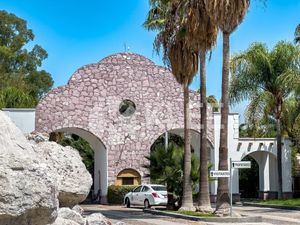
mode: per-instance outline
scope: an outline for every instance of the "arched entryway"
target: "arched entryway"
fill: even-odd
[[[252,162],[251,169],[239,169],[239,183],[243,179],[248,179],[249,184],[252,187],[248,187],[248,197],[254,197],[262,199],[276,199],[277,197],[278,186],[277,181],[278,183],[277,170],[277,161],[276,157],[273,153],[265,151],[255,151],[248,154],[241,159],[244,160],[248,160]],[[255,183],[250,184],[250,180]],[[241,193],[244,190],[240,189]],[[249,188],[255,188],[255,190],[251,189]],[[248,177],[242,177],[246,175]],[[258,188],[258,193],[256,193]],[[238,185],[241,187],[241,184]],[[257,179],[258,175],[258,180]]]
[[[241,160],[244,161],[250,161],[251,163],[251,168],[249,169],[240,169],[239,172],[239,188],[241,196],[239,197],[244,198],[251,199],[255,199],[259,197],[259,166],[255,159],[249,154]]]
[[[95,196],[97,193],[101,193],[102,197],[102,201],[104,202],[106,201],[106,197],[108,185],[108,176],[107,151],[105,146],[101,140],[91,133],[90,132],[80,128],[71,127],[73,128],[68,127],[70,128],[64,128],[53,131],[56,133],[63,133],[69,135],[74,134],[82,138],[86,141],[87,141],[94,151],[94,170],[92,175],[93,177],[93,192]]]

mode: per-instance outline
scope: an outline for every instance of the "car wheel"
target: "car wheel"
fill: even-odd
[[[150,204],[148,199],[147,198],[144,202],[144,208],[146,209],[151,208]]]
[[[130,208],[130,201],[127,197],[125,200],[125,204],[127,208]]]

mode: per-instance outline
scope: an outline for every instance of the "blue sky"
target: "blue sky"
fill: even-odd
[[[158,64],[162,64],[161,59],[153,51],[152,45],[155,33],[146,31],[142,26],[148,10],[148,0],[142,0],[113,1],[101,0],[22,0],[1,0],[0,8],[8,11],[28,21],[28,27],[32,29],[36,37],[33,44],[39,44],[46,49],[49,55],[48,59],[44,61],[42,68],[51,73],[55,82],[55,86],[65,85],[73,72],[82,65],[96,62],[111,54],[124,51],[124,42],[130,47],[130,51],[141,54],[151,59]],[[268,0],[266,7],[256,1],[252,1],[250,9],[244,21],[233,34],[231,40],[231,52],[236,53],[245,49],[253,42],[257,41],[266,43],[269,47],[273,47],[279,40],[292,40],[295,28],[300,21],[300,0]],[[221,93],[222,42],[219,35],[217,46],[213,52],[211,60],[208,64],[207,76],[208,90],[208,95],[214,94],[219,100]],[[242,113],[245,107],[245,102],[236,106],[231,110]],[[196,77],[191,86],[192,89],[199,89],[199,77]]]

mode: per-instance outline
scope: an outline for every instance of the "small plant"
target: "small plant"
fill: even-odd
[[[133,185],[124,186],[110,185],[108,188],[107,200],[109,204],[123,204],[124,198],[124,197],[127,193],[131,191],[135,188],[138,187]]]

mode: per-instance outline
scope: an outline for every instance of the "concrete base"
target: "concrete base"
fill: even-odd
[[[283,199],[292,199],[293,197],[293,192],[283,192]]]
[[[259,199],[266,200],[270,200],[279,198],[278,197],[278,193],[275,191],[260,191],[259,194]],[[293,192],[283,192],[283,199],[289,199],[293,198]]]
[[[107,198],[106,194],[105,196],[101,196],[101,204],[108,204]]]
[[[277,199],[278,193],[275,191],[259,191],[259,199],[265,200],[276,199]]]
[[[239,193],[233,193],[233,203],[240,202],[240,198],[241,194]],[[216,203],[217,199],[217,195],[210,195],[211,204],[212,203]]]

